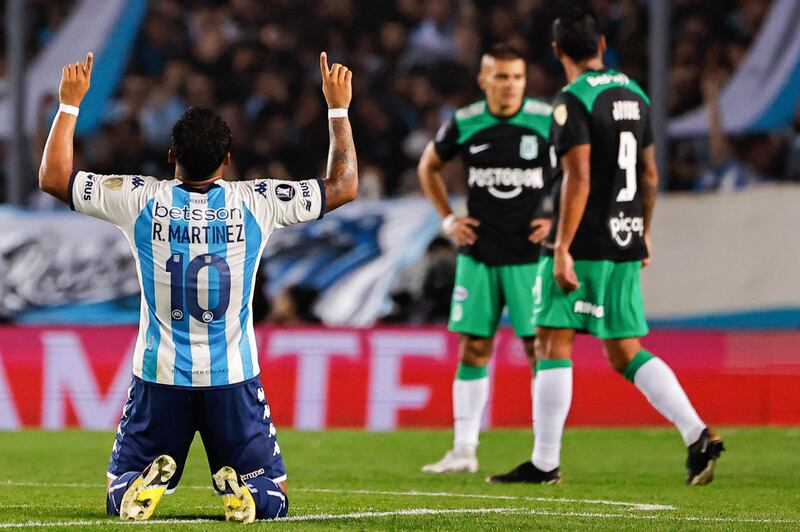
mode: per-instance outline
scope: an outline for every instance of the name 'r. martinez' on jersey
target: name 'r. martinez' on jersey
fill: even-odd
[[[160,180],[155,177],[123,175],[102,175],[80,171],[71,176],[69,198],[72,209],[109,222],[121,229],[131,245],[142,293],[139,331],[133,357],[133,374],[145,381],[187,387],[228,385],[247,380],[260,374],[252,317],[252,298],[256,273],[269,235],[276,229],[322,217],[325,210],[325,188],[320,180],[286,181],[267,179],[231,182],[219,180],[200,192],[177,180]]]

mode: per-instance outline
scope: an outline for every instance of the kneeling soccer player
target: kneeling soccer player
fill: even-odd
[[[233,183],[223,180],[223,168],[230,164],[231,132],[222,119],[211,110],[191,107],[173,127],[168,159],[175,164],[175,179],[168,181],[145,176],[100,175],[81,171],[73,173],[73,137],[80,104],[90,85],[93,57],[64,67],[59,92],[61,104],[46,145],[39,176],[40,187],[75,210],[111,222],[124,232],[135,256],[142,296],[140,324],[133,360],[133,379],[114,442],[108,469],[107,511],[125,519],[148,520],[164,494],[176,489],[194,434],[199,431],[207,454],[214,488],[222,498],[226,519],[243,522],[287,516],[286,473],[271,414],[261,383],[251,310],[254,279],[265,244],[273,229],[316,219],[357,197],[357,163],[347,111],[351,98],[352,72],[338,63],[329,68],[324,52],[320,57],[323,91],[329,107],[330,157],[327,178],[295,182],[266,179]]]

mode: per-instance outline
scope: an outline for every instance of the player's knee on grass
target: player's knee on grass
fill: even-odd
[[[286,517],[288,513],[289,505],[289,501],[288,497],[275,482],[263,475],[248,479],[246,482],[256,504],[256,519],[272,519]]]
[[[492,355],[493,343],[493,338],[486,338],[467,335],[461,335],[460,342],[459,356],[460,362],[468,366],[472,366],[483,367],[487,365]]]
[[[110,482],[107,492],[106,502],[107,506],[107,515],[112,516],[119,516],[123,497],[128,488],[141,474],[141,472],[131,471],[118,476],[117,478]]]

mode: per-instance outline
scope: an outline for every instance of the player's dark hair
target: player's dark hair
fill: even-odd
[[[574,4],[563,11],[554,21],[552,27],[553,39],[560,49],[568,56],[575,61],[589,59],[597,55],[599,48],[599,42],[602,34],[598,18],[591,9],[586,6],[578,4]]]
[[[201,107],[191,107],[184,114],[173,126],[171,135],[170,148],[185,171],[184,178],[189,181],[203,181],[210,177],[213,173],[222,163],[230,149],[232,138],[231,132],[228,126],[217,113],[210,109]]]
[[[518,59],[525,60],[525,55],[518,49],[506,43],[499,43],[494,45],[483,54],[498,60],[514,60]]]

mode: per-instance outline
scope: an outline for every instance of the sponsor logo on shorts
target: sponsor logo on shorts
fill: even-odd
[[[642,238],[644,233],[643,217],[625,217],[621,211],[618,216],[609,219],[609,224],[610,234],[619,247],[626,248],[630,246],[633,240],[633,235],[637,234]]]
[[[453,297],[454,300],[460,302],[464,301],[469,298],[469,293],[467,288],[463,286],[459,285],[454,288]]]
[[[460,303],[456,303],[452,306],[451,315],[451,320],[454,322],[462,321],[461,320],[463,317],[463,308]]]
[[[603,318],[605,314],[603,305],[597,305],[593,303],[581,300],[577,300],[574,304],[573,311],[574,313],[579,314],[589,315],[593,317],[598,319]]]
[[[265,473],[265,469],[261,468],[257,470],[246,474],[241,475],[241,480],[245,481],[249,479],[251,479],[264,474]]]

